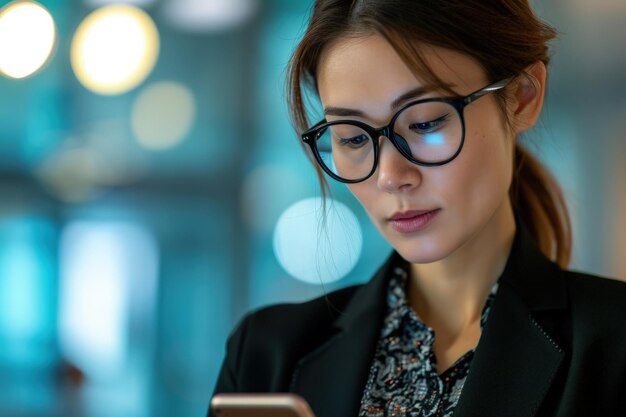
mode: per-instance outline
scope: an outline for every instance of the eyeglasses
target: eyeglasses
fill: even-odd
[[[303,133],[302,140],[308,144],[317,162],[328,175],[336,180],[346,183],[356,183],[366,180],[374,173],[378,165],[380,141],[381,136],[388,138],[397,150],[412,163],[422,166],[441,166],[455,159],[461,151],[465,137],[465,124],[463,112],[465,107],[481,97],[505,87],[515,77],[510,77],[482,88],[464,97],[427,98],[409,102],[394,115],[388,125],[378,129],[357,120],[336,120],[328,122],[324,119]]]

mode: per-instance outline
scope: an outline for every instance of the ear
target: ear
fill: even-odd
[[[542,110],[545,92],[546,80],[546,68],[543,62],[538,61],[525,69],[524,73],[518,76],[515,83],[512,86],[514,90],[510,97],[509,108],[515,133],[520,133],[531,128],[537,120]]]

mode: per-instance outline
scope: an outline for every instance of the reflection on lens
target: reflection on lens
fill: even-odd
[[[461,145],[462,137],[462,122],[459,114],[453,106],[444,102],[426,102],[407,107],[397,118],[394,127],[396,137],[401,136],[403,141],[399,143],[403,150],[408,150],[414,159],[423,162],[433,163],[445,161],[454,156]]]
[[[445,145],[446,141],[446,136],[440,133],[434,133],[426,136],[424,139],[426,145],[430,145],[432,146],[437,145],[442,146],[440,145]]]
[[[350,180],[360,179],[368,175],[371,171],[374,165],[374,149],[373,142],[369,134],[364,130],[357,126],[349,124],[333,124],[324,130],[320,135],[317,141],[317,147],[321,158],[327,169],[343,179]]]

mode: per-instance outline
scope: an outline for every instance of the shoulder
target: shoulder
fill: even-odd
[[[592,274],[569,270],[565,270],[564,274],[568,291],[570,307],[574,328],[584,332],[599,335],[603,334],[610,338],[615,338],[619,333],[623,334],[622,340],[626,346],[626,332],[618,330],[616,324],[626,316],[626,282]]]
[[[569,290],[570,296],[573,301],[584,302],[590,305],[603,304],[601,305],[619,303],[622,309],[626,309],[626,282],[617,279],[571,270],[565,270],[563,271]]]
[[[302,357],[330,339],[335,333],[333,324],[343,308],[353,296],[360,285],[338,290],[302,303],[286,303],[273,305],[254,310],[246,314],[235,327],[228,338],[225,364],[231,375],[231,380],[240,382],[228,386],[230,390],[254,391],[285,390],[288,385],[293,366]],[[226,389],[222,385],[219,389]]]
[[[299,346],[305,349],[321,344],[333,334],[333,325],[355,293],[364,284],[360,284],[340,289],[310,300],[298,303],[284,303],[267,306],[250,311],[241,319],[229,336],[228,351],[256,350],[263,349],[276,352],[300,350]]]
[[[307,332],[323,331],[331,326],[344,309],[356,291],[363,284],[359,284],[337,290],[307,301],[298,303],[281,303],[260,308],[247,313],[240,326],[244,325],[248,331],[268,337],[284,337],[290,335],[297,335],[306,330]]]

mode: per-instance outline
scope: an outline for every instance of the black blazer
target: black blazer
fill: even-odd
[[[460,398],[454,413],[454,417],[626,416],[626,283],[618,281],[560,269],[538,250],[527,230],[518,224],[518,230],[488,319],[484,327]],[[214,392],[296,392],[307,400],[317,417],[356,417],[384,316],[388,269],[398,255],[394,253],[368,284],[345,288],[305,303],[270,306],[247,315],[229,337],[226,356]]]

